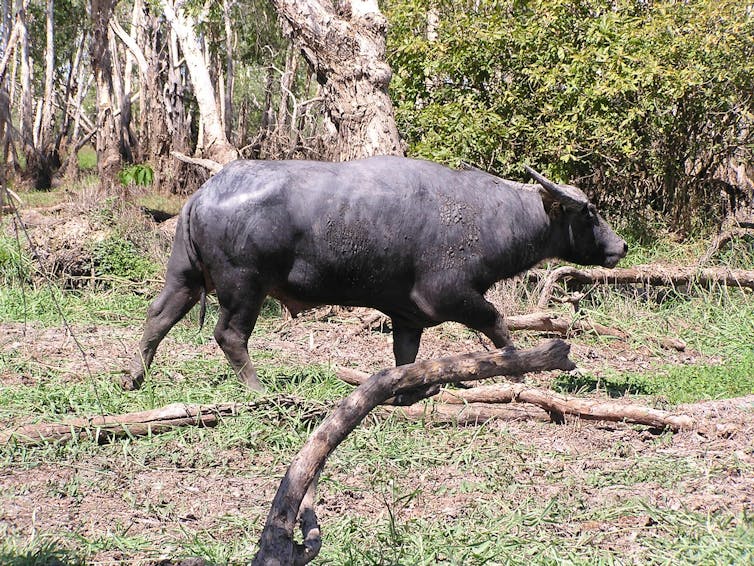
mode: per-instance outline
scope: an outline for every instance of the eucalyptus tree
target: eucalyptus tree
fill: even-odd
[[[313,71],[321,88],[325,125],[329,131],[325,156],[338,161],[376,154],[403,154],[403,149],[395,122],[393,107],[387,90],[393,73],[385,59],[385,36],[388,22],[378,8],[376,0],[357,0],[334,2],[327,0],[273,0],[286,34],[291,37]]]

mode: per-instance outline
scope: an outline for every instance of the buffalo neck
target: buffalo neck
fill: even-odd
[[[541,261],[558,255],[567,235],[563,231],[557,218],[553,221],[545,210],[540,195],[535,191],[516,189],[511,189],[504,196],[496,209],[492,223],[495,227],[492,231],[495,237],[488,239],[487,245],[490,270],[488,276],[489,286],[496,281],[516,275],[529,269]]]

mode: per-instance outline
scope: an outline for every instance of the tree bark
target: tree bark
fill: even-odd
[[[373,376],[342,401],[314,432],[291,464],[280,485],[260,539],[259,550],[253,561],[254,566],[275,566],[307,563],[316,556],[307,540],[310,532],[319,533],[310,524],[306,524],[304,545],[296,545],[293,540],[295,521],[300,509],[303,515],[313,516],[313,508],[301,509],[301,504],[313,481],[332,452],[363,419],[372,409],[386,400],[399,394],[436,384],[481,379],[498,375],[514,374],[551,369],[573,369],[574,365],[568,358],[569,346],[560,340],[552,340],[528,351],[519,351],[512,348],[415,363],[381,371]]]
[[[122,159],[120,149],[120,123],[116,118],[115,98],[112,77],[112,59],[109,46],[108,31],[116,0],[91,0],[92,36],[90,47],[91,64],[95,76],[97,116],[96,125],[96,145],[98,173],[101,185],[107,190],[111,190],[114,185],[117,174],[122,168]]]
[[[393,107],[388,94],[388,87],[392,73],[385,60],[385,39],[387,22],[379,10],[376,0],[355,0],[338,2],[339,10],[329,0],[272,0],[283,23],[284,32],[299,44],[321,87],[326,122],[332,125],[332,142],[325,145],[330,153],[324,157],[334,160],[346,160],[378,154],[403,154],[404,150],[395,123]]]
[[[237,158],[238,154],[237,150],[231,145],[226,137],[216,102],[215,92],[206,62],[199,44],[195,29],[197,23],[182,8],[182,2],[177,2],[173,4],[171,0],[160,0],[166,18],[178,37],[192,83],[203,125],[203,137],[199,142],[197,153],[201,156],[224,164]]]

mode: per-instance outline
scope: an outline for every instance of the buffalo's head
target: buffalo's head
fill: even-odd
[[[615,233],[582,191],[575,186],[555,183],[526,165],[526,171],[542,188],[542,195],[545,206],[549,211],[557,210],[555,222],[560,229],[557,236],[563,240],[557,243],[558,256],[565,260],[584,265],[600,265],[606,267],[613,267],[627,254],[628,244]]]

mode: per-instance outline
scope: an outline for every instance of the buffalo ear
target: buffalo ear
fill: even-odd
[[[548,215],[551,215],[556,212],[556,209],[559,208],[559,201],[557,201],[549,191],[542,187],[539,190],[539,194],[543,202],[544,208]]]

